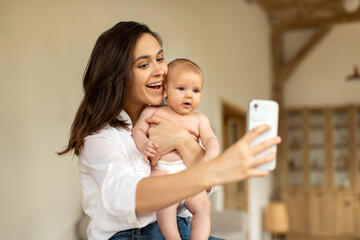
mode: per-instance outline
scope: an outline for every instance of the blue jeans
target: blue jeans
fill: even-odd
[[[155,222],[150,224],[143,228],[137,229],[133,229],[121,231],[112,236],[109,240],[165,240],[165,239],[161,232],[157,222]],[[177,219],[178,229],[182,240],[190,240],[191,222],[190,218],[183,218],[177,217]],[[223,239],[222,239],[210,236],[208,240],[225,240]]]

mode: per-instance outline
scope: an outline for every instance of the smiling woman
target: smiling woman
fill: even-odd
[[[90,218],[87,234],[89,240],[118,239],[164,239],[155,218],[154,212],[167,207],[213,186],[242,180],[247,178],[266,175],[268,172],[254,168],[275,158],[273,153],[256,159],[255,154],[281,141],[278,137],[251,147],[250,143],[255,137],[268,129],[265,125],[255,128],[221,155],[203,164],[198,164],[204,155],[204,151],[189,132],[162,118],[154,118],[147,120],[155,125],[148,130],[149,138],[158,145],[156,153],[160,156],[176,149],[190,168],[179,173],[150,177],[151,168],[137,148],[132,138],[132,126],[137,122],[142,111],[147,105],[158,105],[162,99],[162,85],[168,70],[163,55],[160,38],[145,25],[134,22],[120,22],[102,34],[98,39],[89,60],[83,80],[84,96],[72,125],[68,146],[60,155],[73,151],[80,158],[78,163],[83,194],[83,209]],[[178,217],[177,222],[181,239],[189,239],[190,234],[189,218]]]
[[[159,42],[153,35],[146,33],[139,38],[134,50],[133,56],[134,62],[132,67],[133,83],[130,87],[128,93],[128,97],[125,101],[124,110],[128,113],[134,124],[136,123],[139,116],[139,112],[141,112],[147,104],[154,105],[160,104],[162,100],[162,84],[167,73],[168,69],[167,65],[164,59],[164,52],[161,47]]]

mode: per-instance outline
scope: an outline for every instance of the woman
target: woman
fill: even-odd
[[[136,147],[131,137],[131,128],[137,121],[143,109],[149,105],[159,105],[162,100],[162,83],[167,73],[167,68],[159,36],[144,25],[134,22],[120,22],[100,36],[96,43],[87,66],[83,81],[85,95],[81,103],[72,126],[68,147],[58,154],[65,154],[72,150],[79,158],[79,168],[84,197],[83,208],[85,212],[91,219],[88,229],[88,239],[139,239],[164,239],[154,218],[154,211],[167,207],[205,189],[209,191],[212,186],[243,180],[249,177],[265,176],[268,172],[255,169],[257,165],[270,161],[275,157],[274,153],[261,158],[253,157],[257,153],[281,141],[279,137],[249,148],[250,142],[258,135],[267,130],[266,126],[258,127],[245,136],[221,155],[205,164],[197,165],[205,152],[188,132],[163,119],[153,118],[148,121],[157,125],[149,130],[149,138],[158,145],[156,160],[162,155],[175,149],[179,151],[189,169],[174,175],[150,177],[150,165],[145,162]],[[190,235],[188,212],[182,209],[178,219],[179,231],[182,238],[187,240]]]

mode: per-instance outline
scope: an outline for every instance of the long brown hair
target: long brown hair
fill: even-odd
[[[79,155],[84,142],[84,138],[89,135],[98,131],[108,124],[115,128],[128,127],[124,120],[117,119],[123,108],[128,88],[132,81],[132,56],[137,41],[142,34],[148,33],[154,36],[162,46],[161,39],[158,34],[154,33],[145,25],[135,22],[119,22],[110,29],[106,31],[98,38],[86,67],[83,79],[83,84],[84,96],[78,110],[72,125],[68,146],[62,151],[57,153],[61,155],[74,150],[75,155]]]

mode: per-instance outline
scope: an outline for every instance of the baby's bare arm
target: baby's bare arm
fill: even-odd
[[[211,127],[210,123],[208,119],[205,115],[201,114],[198,115],[200,127],[199,128],[200,138],[204,147],[205,147],[205,155],[201,162],[205,162],[214,158],[219,155],[220,151],[220,147],[218,141],[218,140]]]
[[[132,137],[139,151],[146,155],[147,155],[148,151],[147,151],[149,147],[151,148],[156,145],[149,143],[150,141],[147,136],[147,132],[150,126],[148,122],[147,124],[146,119],[152,116],[156,109],[157,108],[149,107],[145,109],[144,110],[140,116],[140,117],[135,126],[133,127],[132,132]],[[156,151],[156,148],[152,150]]]

